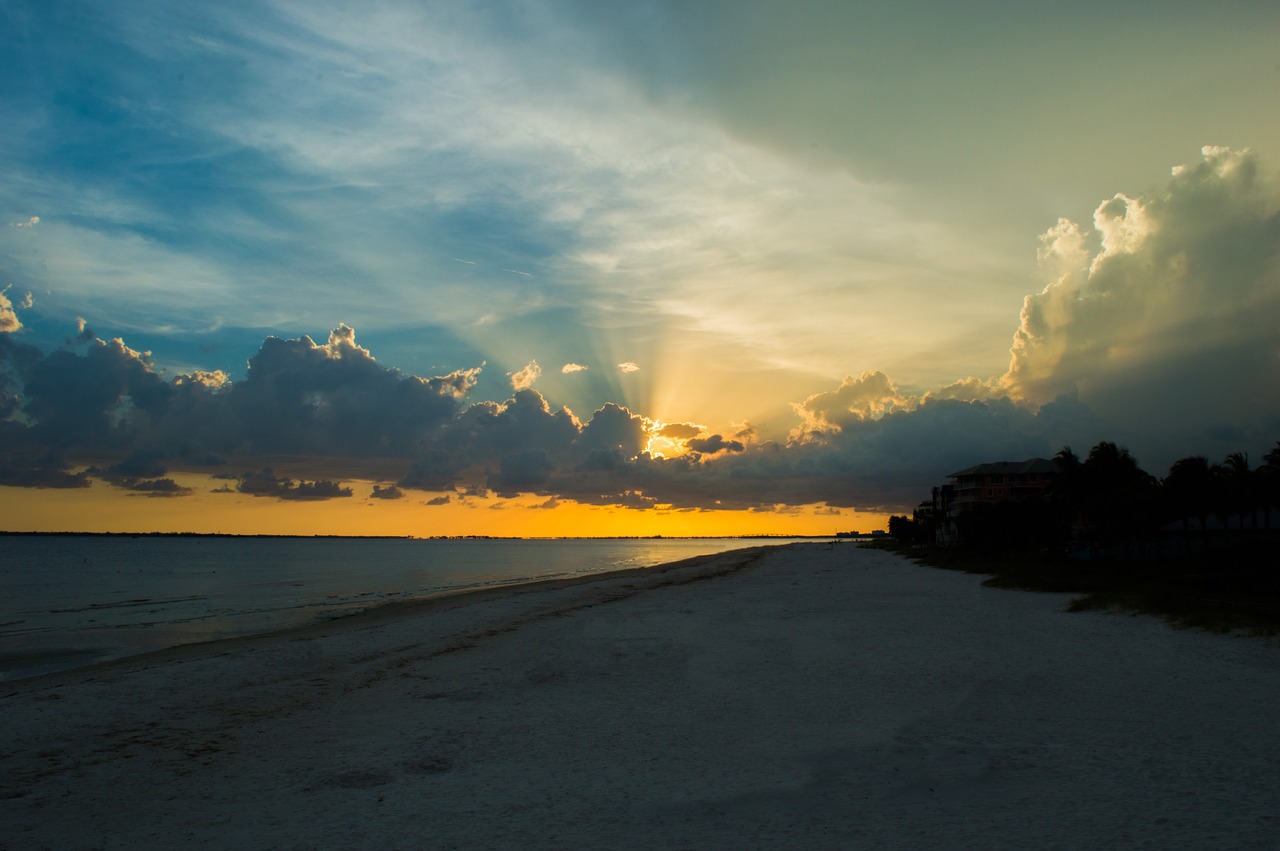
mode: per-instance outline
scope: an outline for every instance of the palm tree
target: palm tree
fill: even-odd
[[[1058,472],[1047,489],[1046,493],[1062,528],[1063,541],[1070,541],[1073,533],[1078,527],[1083,508],[1081,496],[1081,459],[1069,446],[1064,446],[1051,458],[1058,467]]]
[[[1255,531],[1257,526],[1255,507],[1257,502],[1255,491],[1255,479],[1249,467],[1247,454],[1236,452],[1228,455],[1220,467],[1219,480],[1221,487],[1222,511],[1239,517],[1240,532],[1244,531],[1246,514],[1250,515]]]
[[[1146,538],[1155,525],[1156,509],[1159,482],[1143,470],[1129,451],[1110,442],[1101,442],[1092,449],[1081,467],[1084,508],[1102,541],[1108,547],[1132,538],[1137,538],[1139,558],[1143,558]]]
[[[1214,478],[1213,468],[1204,456],[1190,456],[1178,460],[1171,467],[1163,482],[1163,493],[1171,519],[1181,519],[1185,542],[1189,537],[1189,516],[1198,516],[1202,549],[1207,548],[1207,517],[1212,505]]]
[[[1273,508],[1280,504],[1280,441],[1277,441],[1276,446],[1263,456],[1263,464],[1254,472],[1258,479],[1259,490],[1262,506],[1265,527],[1269,532],[1271,528],[1271,516]]]

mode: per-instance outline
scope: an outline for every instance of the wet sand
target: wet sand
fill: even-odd
[[[821,544],[745,550],[669,566],[444,597],[269,635],[179,648],[0,687],[0,847],[457,847],[807,847],[1047,847],[1272,848],[1280,846],[1277,707],[1280,693],[1280,648],[1275,641],[1177,631],[1151,619],[1062,611],[1067,597],[981,588],[981,577],[922,568],[887,552]]]

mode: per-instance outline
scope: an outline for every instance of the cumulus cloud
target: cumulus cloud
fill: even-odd
[[[524,390],[530,388],[542,374],[542,371],[536,360],[531,360],[527,365],[520,370],[514,373],[509,373],[512,388],[517,391]]]
[[[640,366],[633,362],[622,362],[617,364],[618,370],[623,373],[632,373],[640,371]]]
[[[385,487],[375,484],[372,489],[370,496],[375,499],[394,500],[404,498],[404,492],[394,485],[389,485]]]
[[[647,441],[647,422],[644,418],[614,403],[607,403],[594,413],[575,441],[579,447],[588,451],[601,449],[615,450],[624,458],[630,459],[642,451]]]
[[[589,367],[575,363],[567,363],[562,366],[561,371],[562,374],[571,374],[586,371]]]
[[[231,377],[221,370],[208,371],[196,370],[191,373],[178,376],[174,381],[175,386],[194,385],[207,390],[216,391],[228,386]]]
[[[815,434],[837,433],[852,423],[878,418],[898,410],[910,410],[917,402],[912,396],[902,394],[887,375],[878,371],[868,371],[855,378],[848,375],[835,390],[814,394],[801,402],[793,404],[793,408],[803,421],[793,433],[794,438],[805,439]]]
[[[40,222],[40,216],[32,216],[25,221],[11,223],[10,226],[16,228],[31,229]]]
[[[21,329],[22,325],[13,307],[12,303],[7,297],[7,287],[5,291],[0,291],[0,333],[11,333]]]
[[[975,401],[996,398],[1007,395],[1007,392],[996,379],[980,379],[971,376],[933,390],[927,391],[922,397],[921,401],[937,400],[946,399],[964,401]]]
[[[1176,168],[1166,187],[1138,198],[1119,195],[1100,203],[1093,216],[1094,234],[1062,219],[1042,238],[1040,259],[1050,281],[1040,293],[1026,296],[1011,350],[1011,363],[1000,384],[1015,397],[1040,404],[1065,393],[1076,395],[1102,414],[1131,428],[1166,437],[1171,446],[1231,429],[1255,439],[1278,424],[1274,412],[1280,409],[1280,340],[1274,332],[1280,309],[1280,193],[1263,176],[1253,153],[1205,146],[1200,162]]]
[[[69,487],[88,484],[88,477],[52,459],[37,465],[18,462],[57,450],[127,454],[126,460],[91,473],[139,492],[166,493],[166,468],[272,454],[318,459],[400,455],[411,459],[397,485],[378,488],[373,496],[384,500],[407,488],[453,492],[428,504],[468,503],[493,491],[504,498],[527,492],[556,499],[647,510],[664,504],[677,509],[746,508],[821,503],[875,507],[913,499],[941,473],[979,459],[1024,456],[1054,451],[1056,438],[1077,433],[1057,426],[1084,417],[1077,402],[1034,407],[1000,398],[982,402],[911,398],[880,373],[867,373],[796,405],[808,428],[790,445],[761,440],[749,423],[709,435],[695,423],[658,424],[616,403],[604,404],[585,422],[526,387],[503,402],[481,401],[460,409],[457,397],[474,383],[476,370],[466,370],[429,380],[379,366],[346,326],[339,326],[323,345],[308,339],[267,339],[251,359],[245,379],[230,382],[222,373],[196,371],[167,381],[153,369],[148,356],[116,340],[87,342],[49,355],[0,335],[11,403],[2,425],[10,452],[4,483]],[[230,477],[237,493],[291,500],[349,497],[351,489],[323,477],[295,482],[268,469]],[[654,437],[684,443],[689,453],[662,459],[645,450]]]
[[[249,362],[245,379],[233,383],[223,371],[197,371],[168,380],[154,368],[149,352],[135,351],[118,338],[106,342],[93,335],[81,319],[78,341],[49,354],[0,334],[0,419],[8,433],[7,441],[29,455],[70,451],[87,455],[143,450],[190,465],[218,464],[223,457],[280,454],[317,457],[414,457],[427,436],[458,417],[460,401],[478,380],[478,367],[426,379],[383,367],[357,342],[352,328],[340,324],[320,346],[307,337],[290,340],[268,337]],[[158,473],[116,471],[110,475],[140,481],[160,478]],[[329,491],[299,485],[293,497],[331,495]],[[37,483],[49,477],[32,473],[27,479]]]
[[[548,482],[554,469],[554,465],[549,452],[541,448],[527,448],[504,454],[498,462],[498,471],[489,473],[487,486],[502,497],[513,497],[522,492],[541,492]]]
[[[480,369],[459,370],[442,377],[422,378],[379,366],[367,350],[355,344],[354,331],[343,324],[331,334],[327,344],[317,345],[308,337],[290,340],[269,337],[249,362],[245,380],[235,383],[226,394],[225,415],[231,419],[231,431],[241,443],[230,447],[226,438],[215,441],[229,450],[241,449],[261,454],[274,453],[360,456],[378,455],[389,456],[413,454],[426,434],[452,419],[458,409],[458,402],[475,385]]]

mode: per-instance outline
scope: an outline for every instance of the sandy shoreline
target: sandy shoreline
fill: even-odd
[[[646,578],[641,587],[652,587],[716,575],[738,569],[743,564],[737,555],[750,559],[764,548],[750,547],[728,552],[696,556],[669,563],[552,579],[532,579],[479,588],[448,589],[409,600],[387,602],[353,613],[257,633],[182,644],[18,679],[0,681],[0,697],[96,678],[110,672],[142,669],[175,662],[185,662],[242,652],[289,640],[306,640],[352,632],[398,621],[528,593],[536,593],[606,580]],[[668,577],[678,571],[684,578],[679,580]]]
[[[981,577],[922,568],[888,552],[801,544],[703,557],[678,566],[505,588],[382,609],[285,633],[192,646],[0,686],[0,847],[582,847],[1276,847],[1280,842],[1275,721],[1280,679],[1276,642],[1173,631],[1155,620],[1061,610],[1066,597],[981,588]]]

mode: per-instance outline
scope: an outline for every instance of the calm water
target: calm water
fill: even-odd
[[[543,540],[459,540],[2,536],[0,540],[0,680],[15,679],[185,643],[256,633],[348,614],[387,602],[426,596],[446,590],[478,588],[540,578],[559,578],[657,564],[764,543],[786,543],[779,539]]]

